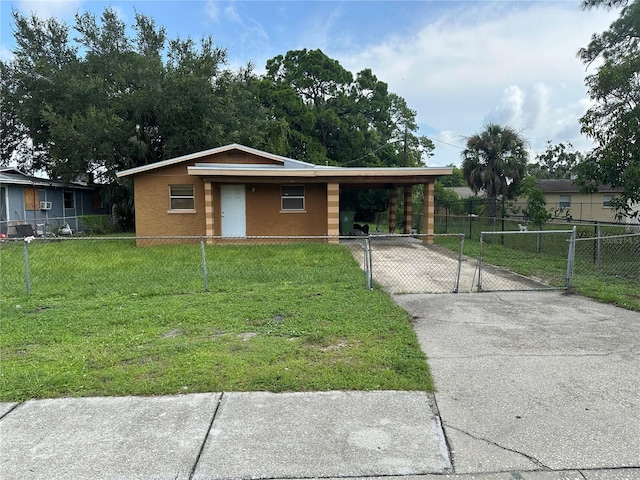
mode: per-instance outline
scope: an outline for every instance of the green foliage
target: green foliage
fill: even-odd
[[[439,177],[436,179],[442,186],[447,187],[460,187],[467,186],[467,182],[462,169],[457,167],[453,164],[450,164],[447,166],[452,168],[452,173],[453,174]]]
[[[548,141],[546,150],[542,153],[536,156],[537,163],[528,165],[528,173],[539,179],[570,179],[576,166],[584,159],[584,155],[580,152],[574,150],[570,142],[561,142],[555,145]]]
[[[525,207],[522,212],[525,218],[529,220],[540,230],[545,223],[551,219],[552,215],[546,208],[546,198],[541,188],[537,185],[535,176],[528,175],[521,184],[519,194],[527,197],[527,202]]]
[[[579,56],[586,65],[602,60],[594,74],[587,76],[585,82],[594,104],[581,119],[582,131],[598,144],[577,167],[578,183],[585,192],[594,192],[602,185],[623,188],[620,196],[612,201],[612,207],[617,210],[619,216],[630,214],[632,205],[640,201],[640,86],[638,80],[640,73],[640,0],[620,1],[591,0],[585,2],[585,7],[624,5],[618,19],[603,34],[594,34],[588,46],[580,50]]]
[[[467,138],[467,144],[461,155],[463,160],[462,165],[463,173],[470,188],[477,194],[480,190],[484,190],[489,199],[494,199],[500,196],[510,198],[514,196],[526,171],[528,156],[525,139],[521,137],[519,133],[507,126],[503,127],[495,124],[487,124],[483,131]]]
[[[33,295],[27,296],[17,290],[24,289],[22,243],[0,244],[3,329],[0,339],[0,400],[9,401],[65,396],[150,395],[220,391],[433,390],[429,369],[406,314],[382,290],[366,291],[362,272],[346,247],[322,244],[239,246],[206,246],[211,292],[202,291],[200,245],[135,246],[135,240],[86,239],[49,242],[34,241],[29,245],[34,287]],[[43,268],[57,276],[45,278]]]
[[[2,64],[2,158],[9,160],[14,152],[23,153],[27,144],[34,143],[31,154],[17,156],[21,167],[30,170],[44,170],[53,178],[71,182],[85,172],[97,183],[111,183],[114,190],[120,186],[121,193],[112,193],[111,198],[121,201],[116,207],[126,222],[133,218],[128,185],[118,183],[114,172],[229,143],[238,142],[279,153],[284,153],[288,129],[286,121],[275,117],[272,111],[256,100],[259,87],[250,65],[234,73],[220,68],[226,60],[226,50],[214,46],[209,36],[196,43],[191,38],[167,40],[165,29],[156,27],[153,19],[137,13],[134,25],[135,38],[128,37],[126,26],[111,8],[106,8],[99,20],[90,13],[77,14],[73,28],[76,34],[72,39],[70,27],[56,19],[42,20],[35,16],[25,17],[14,10],[15,36],[17,46],[13,60]]]
[[[441,203],[459,203],[460,199],[459,195],[454,191],[444,185],[440,180],[436,180],[434,184],[434,201]]]
[[[277,116],[286,120],[289,127],[289,145],[285,155],[314,163],[348,166],[421,166],[434,148],[430,140],[417,135],[416,112],[410,109],[403,98],[388,91],[387,84],[379,80],[369,68],[354,75],[321,51],[304,49],[291,51],[268,60],[266,65],[267,73],[260,85],[260,99],[262,104],[273,110]]]

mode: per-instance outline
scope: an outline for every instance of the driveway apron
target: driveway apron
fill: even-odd
[[[548,291],[444,295],[422,294],[396,295],[393,299],[413,316],[415,330],[421,345],[428,357],[437,388],[436,399],[456,473],[640,467],[640,314],[593,301],[577,295]]]

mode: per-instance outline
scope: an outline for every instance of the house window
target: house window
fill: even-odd
[[[194,185],[189,185],[184,184],[180,185],[170,185],[170,210],[195,210],[195,202]]]
[[[64,208],[67,209],[74,209],[75,207],[74,196],[74,192],[72,191],[64,191]]]
[[[571,206],[571,196],[569,195],[560,195],[559,198],[559,207],[562,208],[567,208]]]
[[[294,210],[300,211],[305,209],[305,195],[304,186],[286,186],[281,186],[281,210],[285,210],[289,211]]]
[[[611,201],[613,200],[614,196],[605,194],[604,196],[603,194],[603,207],[610,207],[611,205]]]

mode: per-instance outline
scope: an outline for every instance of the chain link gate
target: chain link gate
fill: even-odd
[[[440,235],[371,235],[364,239],[362,244],[363,254],[362,262],[369,289],[375,281],[388,292],[393,294],[416,293],[456,293],[459,289],[464,238],[464,234]],[[453,244],[459,243],[458,253],[432,242],[437,236],[441,241],[445,236]]]
[[[576,227],[571,230],[519,231],[497,231],[481,232],[480,239],[480,249],[477,265],[477,291],[512,291],[568,289],[571,285],[571,279],[575,255]],[[536,262],[542,257],[558,265],[557,271],[550,271],[544,276],[528,277],[497,266],[500,259],[507,255],[511,256],[511,260],[520,264],[522,270],[526,270],[526,262]]]

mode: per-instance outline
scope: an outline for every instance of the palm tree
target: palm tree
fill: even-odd
[[[463,174],[473,192],[477,194],[480,190],[484,190],[489,201],[489,215],[495,218],[495,200],[500,197],[504,198],[513,196],[525,175],[528,161],[527,141],[516,131],[511,127],[494,124],[487,124],[482,132],[473,135],[467,138],[467,144],[461,155],[463,160],[462,165]]]

